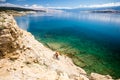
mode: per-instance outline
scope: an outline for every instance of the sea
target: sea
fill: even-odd
[[[42,43],[47,47],[54,51],[59,51],[62,55],[66,55],[70,57],[77,66],[81,67],[89,74],[92,72],[94,72],[106,75],[108,74],[112,76],[114,78],[120,78],[120,14],[116,13],[100,13],[80,12],[59,12],[52,13],[54,12],[48,13],[39,12],[39,13],[34,14],[30,14],[23,16],[19,17],[15,17],[16,20],[19,27],[29,32],[34,35],[36,39]]]

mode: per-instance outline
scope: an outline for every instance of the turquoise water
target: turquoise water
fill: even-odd
[[[79,66],[85,69],[88,73],[93,72],[95,72],[103,74],[109,74],[115,78],[120,78],[120,67],[119,69],[120,63],[120,18],[120,14],[110,14],[90,13],[48,13],[50,14],[44,13],[40,13],[36,14],[19,17],[16,17],[17,22],[20,27],[32,33],[36,38],[38,40],[51,49],[57,51],[55,50],[59,51],[64,54],[67,55],[72,58],[74,63]]]

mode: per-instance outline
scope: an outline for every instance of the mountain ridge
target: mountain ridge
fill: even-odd
[[[21,11],[31,11],[42,12],[46,12],[46,11],[41,9],[37,10],[32,8],[26,7],[21,6],[9,3],[2,3],[4,4],[0,4],[0,11],[6,10],[10,10]]]
[[[104,10],[111,11],[112,10],[116,11],[120,11],[120,6],[116,6],[118,7],[109,7],[97,8],[80,8],[68,9],[60,9],[68,12],[74,12],[87,11],[98,11],[102,10],[100,11]]]

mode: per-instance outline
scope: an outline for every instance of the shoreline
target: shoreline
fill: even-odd
[[[24,79],[27,80],[28,76],[29,75],[30,75],[29,78],[32,78],[32,80],[37,80],[38,77],[39,79],[39,80],[43,79],[44,80],[49,80],[49,78],[53,78],[50,80],[56,80],[54,79],[58,78],[58,80],[76,80],[74,79],[81,80],[89,80],[87,75],[85,71],[82,68],[75,66],[70,58],[63,56],[65,55],[60,56],[60,60],[57,60],[53,59],[53,55],[55,52],[47,48],[41,43],[35,40],[33,35],[32,35],[26,31],[19,29],[17,25],[15,19],[14,21],[13,17],[6,14],[0,14],[0,15],[5,17],[6,18],[10,18],[12,22],[11,26],[7,27],[9,26],[6,24],[4,24],[4,27],[6,28],[1,28],[0,30],[3,31],[5,30],[6,34],[4,34],[0,33],[0,41],[2,41],[0,45],[0,46],[4,46],[2,44],[4,41],[4,44],[8,44],[9,41],[10,44],[9,46],[5,46],[2,48],[0,48],[0,52],[4,52],[2,54],[5,56],[0,56],[4,58],[0,60],[2,68],[0,68],[0,71],[4,71],[2,70],[7,69],[9,70],[5,72],[6,74],[8,73],[7,77],[5,77],[1,76],[2,72],[0,75],[0,79],[4,79],[6,80],[9,78],[12,80],[12,78],[21,79],[23,76],[24,74]],[[95,73],[90,73],[92,74],[88,77],[91,79],[96,80],[104,79],[107,80],[113,80],[111,79],[113,78],[108,75],[102,75]],[[48,74],[43,77],[42,78],[41,74],[45,74],[46,73]],[[37,76],[33,78],[33,75],[33,74],[30,73],[36,73],[34,76]],[[9,19],[5,19],[5,23],[7,20],[9,24]],[[15,77],[15,73],[16,74],[20,75],[17,77]],[[13,51],[11,48],[14,44]],[[9,34],[9,30],[11,30],[10,32],[12,31],[12,33],[10,33]],[[4,39],[5,37],[7,41],[2,40]],[[3,64],[8,65],[6,66],[2,66]],[[22,74],[18,72],[23,71]],[[31,71],[31,69],[34,70],[36,71]],[[11,79],[11,75],[13,75],[12,77]],[[5,63],[3,62],[8,61]],[[10,61],[13,60],[13,62]],[[6,50],[5,52],[3,51]],[[25,71],[28,70],[27,72]],[[42,72],[37,72],[40,71]],[[10,41],[9,39],[10,37]],[[9,73],[10,71],[10,75]],[[14,29],[16,30],[13,30]],[[15,39],[17,40],[14,40]],[[86,75],[83,75],[84,74]]]
[[[93,57],[91,53],[85,53],[85,49],[87,51],[90,47],[90,49],[95,47],[89,44],[92,44],[90,43],[87,45],[89,45],[86,49],[86,46],[83,51],[79,49],[82,49],[80,48],[74,48],[74,46],[77,47],[74,44],[72,48],[72,44],[68,42],[74,42],[70,40],[74,39],[74,40],[77,38],[73,38],[71,39],[64,36],[66,38],[63,38],[62,34],[60,38],[60,36],[56,37],[57,35],[56,36],[57,32],[55,35],[56,35],[55,37],[53,33],[53,36],[52,34],[48,35],[50,34],[44,34],[41,32],[42,33],[36,32],[34,33],[33,31],[33,34],[31,30],[31,32],[36,38],[38,40],[46,45],[46,44],[50,47],[48,48],[52,47],[52,50],[56,51],[57,50],[61,52],[62,53],[68,53],[69,56],[69,54],[72,55],[70,54],[74,54],[71,57],[69,58],[73,57],[74,62],[76,62],[78,66],[80,64],[79,68],[80,67],[83,68],[86,72],[90,74],[92,72],[93,72],[105,75],[109,74],[110,75],[114,78],[119,78],[119,66],[113,67],[115,64],[113,63],[112,65],[112,62],[108,62],[108,63],[104,61],[103,62],[103,58],[105,60],[107,60],[107,57],[98,55],[103,53],[103,51],[101,50],[97,51],[100,53],[97,55],[93,55]],[[80,42],[78,42],[76,41],[77,44],[82,43],[81,45],[83,44],[84,46],[84,43]],[[46,33],[50,33],[48,32],[55,33],[50,31],[47,32],[46,30]],[[87,44],[87,42],[88,41],[82,40],[83,41]],[[105,55],[108,52],[104,52]],[[49,35],[48,38],[45,36]],[[115,69],[116,71],[116,72],[115,74],[114,71]],[[97,47],[97,45],[95,49],[97,48],[100,49]],[[75,59],[73,56],[74,55],[75,55]],[[112,74],[113,72],[114,74],[113,76]],[[75,54],[72,53],[76,53],[77,54]],[[36,26],[38,27],[37,24]],[[30,27],[32,27],[31,25]],[[43,35],[40,35],[41,34]],[[101,57],[98,57],[99,56]]]

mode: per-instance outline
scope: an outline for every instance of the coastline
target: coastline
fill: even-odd
[[[37,12],[35,11],[18,11],[10,10],[6,10],[4,11],[0,11],[2,13],[6,13],[6,14],[14,16],[14,17],[27,15],[30,14],[35,14]]]
[[[24,26],[22,27],[27,28],[26,30],[32,33],[35,37],[35,38],[41,42],[43,43],[41,44],[47,45],[52,48],[53,51],[57,51],[56,50],[63,54],[67,55],[68,54],[72,55],[71,54],[75,55],[75,59],[73,56],[74,62],[75,62],[81,67],[89,74],[91,74],[91,72],[93,72],[105,75],[109,74],[110,75],[114,78],[119,78],[120,74],[119,76],[120,69],[119,71],[119,57],[114,55],[117,55],[115,51],[113,51],[114,48],[119,49],[119,37],[120,39],[119,35],[114,38],[112,37],[113,35],[110,34],[113,34],[117,32],[113,29],[115,29],[119,28],[119,25],[115,27],[114,27],[116,23],[113,21],[113,24],[112,23],[108,21],[108,22],[93,20],[88,20],[88,18],[84,18],[86,19],[83,21],[81,20],[83,19],[77,20],[79,18],[76,18],[71,14],[72,15],[68,18],[66,14],[62,16],[62,14],[59,18],[58,15],[52,14],[52,17],[48,17],[49,15],[50,14],[43,13],[43,15],[42,16],[38,16],[42,14],[38,14],[37,17],[31,16],[33,15],[27,16],[29,15],[22,17],[18,17],[16,20],[19,26],[23,26],[19,24],[22,22],[24,25],[24,21],[21,20],[25,19],[29,22],[29,26],[26,27]],[[108,14],[105,19],[109,19],[107,18],[113,19],[114,17],[114,20],[119,18],[119,17],[116,13],[117,18],[112,16],[108,16]],[[112,39],[115,39],[108,44],[107,44],[111,39]],[[90,13],[91,15],[91,17],[94,16],[94,13]],[[80,14],[78,15],[84,16],[83,12],[82,14]],[[102,18],[102,16],[96,18],[100,19]],[[83,29],[82,25],[83,23],[85,27]],[[118,34],[120,33],[118,31],[114,36]],[[84,15],[86,15],[86,17],[90,14],[89,13]],[[88,24],[93,22],[93,24],[89,25]],[[104,16],[107,14],[102,14],[104,18]],[[101,33],[105,31],[104,35]],[[111,42],[115,44],[112,46]],[[100,14],[97,14],[95,15],[100,16]],[[118,46],[115,46],[117,42]],[[26,25],[27,22],[25,22],[25,26]],[[94,34],[96,32],[99,34]],[[107,36],[110,35],[112,36],[111,37]],[[112,24],[112,25],[109,25],[109,23]],[[96,24],[96,26],[92,25],[95,24]],[[102,29],[97,29],[97,28],[101,28]],[[86,28],[87,29],[89,30],[87,32]],[[102,24],[102,26],[100,25],[98,24]],[[96,29],[95,31],[92,29]],[[119,50],[118,49],[118,54],[119,52]],[[75,13],[76,15],[78,14],[76,13]],[[90,29],[88,29],[89,26]],[[75,21],[74,18],[76,19]],[[55,21],[56,23],[53,22]],[[82,62],[81,64],[79,63]],[[113,52],[113,56],[112,54]]]
[[[60,60],[53,59],[53,56],[55,52],[47,48],[41,44],[41,43],[34,39],[34,36],[31,35],[31,33],[29,33],[23,30],[19,29],[14,19],[10,14],[10,16],[4,13],[5,14],[0,14],[2,16],[4,16],[5,22],[4,27],[6,28],[1,28],[1,31],[3,31],[3,33],[0,38],[1,43],[0,46],[2,46],[2,43],[11,45],[11,44],[14,46],[12,51],[11,49],[10,46],[3,46],[3,48],[0,48],[1,52],[3,55],[0,61],[1,62],[0,67],[1,65],[0,71],[6,70],[5,73],[2,73],[1,71],[0,78],[1,79],[5,79],[5,80],[9,79],[11,80],[16,78],[16,79],[20,79],[23,80],[23,79],[27,80],[28,78],[33,80],[37,80],[37,78],[39,78],[38,80],[57,80],[55,79],[62,80],[104,80],[113,80],[111,79],[113,78],[108,75],[102,75],[95,73],[91,73],[91,74],[89,77],[83,69],[74,65],[71,59],[62,55],[60,55]],[[10,24],[8,23],[12,22],[11,26],[8,27],[7,23]],[[7,77],[3,77],[3,74],[7,74]],[[2,40],[6,37],[7,41]],[[20,76],[16,77],[15,73],[16,74]],[[2,53],[2,52],[6,50],[6,52]],[[6,66],[1,66],[4,64]],[[41,74],[44,74],[42,77]],[[8,18],[10,18],[10,22],[9,20]],[[13,31],[12,34],[11,33],[12,30]],[[13,60],[12,62],[10,61]],[[36,74],[31,74],[34,73]],[[2,22],[1,24],[3,24]],[[9,31],[10,29],[11,31]],[[6,29],[8,30],[5,30]],[[7,34],[4,34],[5,33]],[[7,63],[4,63],[5,62]],[[50,78],[52,79],[49,79]]]

